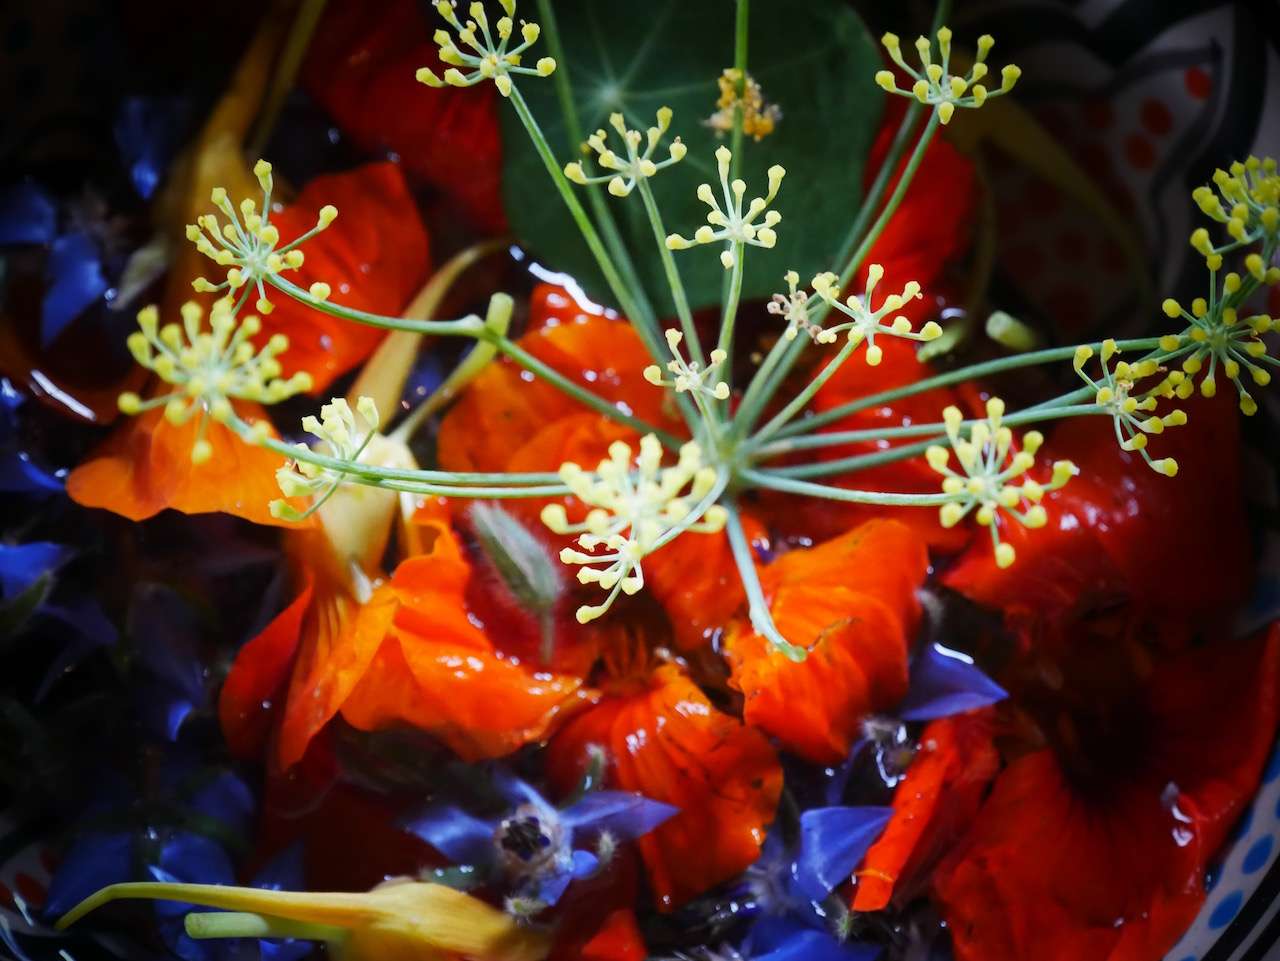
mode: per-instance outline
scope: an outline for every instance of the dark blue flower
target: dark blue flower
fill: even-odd
[[[934,642],[926,645],[911,664],[909,690],[898,710],[898,716],[905,721],[928,721],[980,708],[1007,698],[1007,692],[978,668],[971,656]]]
[[[502,883],[513,892],[549,906],[557,902],[571,882],[593,876],[610,856],[614,846],[646,834],[675,814],[678,809],[629,792],[593,790],[563,809],[557,809],[530,785],[500,770],[495,774],[494,785],[510,807],[498,818],[479,818],[453,805],[436,806],[407,821],[406,829],[425,840],[456,864],[478,869],[489,881]]]
[[[181,140],[188,113],[186,101],[175,97],[128,97],[121,102],[113,129],[117,148],[133,185],[142,199],[150,199],[158,186]]]
[[[882,945],[846,941],[842,942],[827,930],[810,927],[792,918],[763,918],[754,925],[743,944],[741,954],[743,961],[876,961],[884,951]]]
[[[40,496],[62,491],[64,485],[57,477],[33,463],[28,453],[20,448],[17,411],[25,401],[25,397],[5,378],[0,378],[0,493],[13,493]]]

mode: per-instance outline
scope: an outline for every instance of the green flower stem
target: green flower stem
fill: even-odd
[[[741,472],[741,477],[759,487],[790,493],[846,502],[887,506],[905,506],[938,507],[955,500],[954,495],[944,493],[930,494],[909,494],[854,490],[807,482],[766,470],[747,469]]]
[[[803,478],[829,476],[879,466],[922,455],[928,447],[941,442],[946,444],[946,438],[940,435],[920,442],[895,447],[869,454],[859,455],[823,462],[770,469],[770,475],[774,477],[786,477]]]
[[[1033,365],[1071,360],[1074,356],[1077,346],[1068,346],[1024,353],[971,365],[908,384],[901,387],[855,399],[775,431],[779,438],[811,431],[857,412],[930,390],[977,378]],[[1152,350],[1158,348],[1159,338],[1147,338],[1117,342],[1120,350]],[[768,436],[762,431],[753,437],[751,443],[758,444]],[[1101,350],[1099,343],[1093,345],[1095,350]]]
[[[638,186],[654,235],[679,321],[692,358],[701,365],[705,365],[706,359],[693,318],[685,289],[672,253],[667,247],[665,241],[667,233],[647,178],[639,178]]]
[[[790,642],[781,634],[773,620],[755,565],[755,561],[735,503],[730,500],[724,504],[728,515],[726,529],[731,550],[748,600],[750,621],[754,630],[768,640],[792,661],[801,662],[807,657],[807,650]]]
[[[289,460],[303,461],[320,467],[376,482],[426,483],[449,489],[471,485],[545,486],[558,484],[560,475],[550,472],[531,472],[523,473],[503,472],[481,473],[381,467],[338,459],[317,452],[309,448],[296,446],[270,436],[257,442],[259,446],[274,451]],[[248,442],[254,442],[252,426],[234,414],[227,425]]]
[[[573,98],[567,58],[558,30],[558,25],[550,0],[538,0],[539,20],[548,51],[558,66],[552,77],[560,104],[568,140],[566,147],[572,152],[586,140]],[[637,299],[637,304],[651,321],[656,324],[656,315],[603,194],[598,185],[587,185],[587,190],[592,209],[604,235],[605,242]]]
[[[585,240],[605,278],[620,308],[631,322],[654,361],[663,366],[670,358],[651,308],[647,303],[642,307],[622,280],[613,262],[604,248],[599,236],[555,158],[547,141],[518,88],[513,87],[509,99]],[[677,403],[689,428],[696,431],[699,421],[697,413],[686,397],[677,396]]]
[[[794,436],[773,442],[760,449],[757,456],[763,459],[800,450],[837,446],[850,443],[920,437],[944,438],[946,424],[939,422],[891,428],[858,430]],[[1077,405],[1037,407],[1005,415],[1001,422],[1010,427],[1050,420],[1079,416],[1109,414],[1108,410],[1095,404],[1077,404]],[[969,428],[986,419],[972,419],[961,422],[962,428]]]
[[[701,520],[706,511],[715,504],[727,488],[731,475],[726,469],[718,472],[716,482],[711,489],[689,512],[678,524],[666,532],[656,541],[652,550],[655,551],[669,543],[682,534],[691,526]]]
[[[620,309],[632,321],[655,361],[661,363],[665,357],[652,313],[643,311],[630,290],[623,282],[599,235],[557,161],[542,131],[518,88],[513,86],[509,99],[528,134],[545,167],[595,259]]]
[[[768,437],[803,409],[822,387],[846,361],[859,344],[846,338],[845,342],[837,353],[810,382],[805,388],[801,391],[763,427],[757,436]]]
[[[235,938],[293,938],[317,941],[338,942],[346,938],[350,932],[341,927],[296,921],[248,912],[200,912],[187,914],[184,920],[186,933],[194,939]]]
[[[654,434],[664,445],[674,449],[682,443],[679,439],[642,419],[626,413],[617,406],[569,379],[527,351],[517,343],[505,337],[493,339],[497,348],[525,369],[555,385],[562,391],[597,412],[642,434]]]
[[[728,292],[724,305],[717,347],[726,352],[727,358],[722,379],[732,388],[733,342],[743,279],[743,263],[745,244],[741,242],[733,243],[734,263],[729,280]]]
[[[384,329],[406,331],[430,335],[475,337],[484,331],[483,321],[475,314],[460,319],[439,321],[404,318],[376,314],[348,307],[312,296],[308,291],[275,274],[268,274],[263,279],[289,297],[330,316]]]
[[[741,176],[744,111],[742,104],[747,82],[749,8],[749,0],[736,0],[734,35],[734,68],[739,71],[739,81],[737,91],[738,104],[734,108],[733,125],[730,134],[730,183]],[[729,299],[731,287],[731,278],[726,277],[722,285],[722,302]]]
[[[784,336],[779,337],[750,381],[733,419],[736,436],[740,439],[746,435],[762,412],[765,404],[776,392],[781,380],[775,383],[774,372],[778,365],[791,350],[802,351],[811,339],[807,336],[798,335],[790,341]]]

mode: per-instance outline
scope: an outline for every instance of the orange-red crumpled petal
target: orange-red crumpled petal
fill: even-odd
[[[373,17],[365,0],[330,0],[309,49],[300,80],[310,96],[332,115],[337,125],[361,149],[379,153],[389,150],[397,154],[411,175],[440,190],[446,201],[458,204],[480,229],[497,233],[506,229],[500,190],[502,157],[494,88],[489,83],[470,88],[427,88],[415,79],[417,69],[425,66],[442,75],[437,46],[430,38],[439,23],[434,10],[412,0],[384,0]]]
[[[212,446],[212,456],[200,465],[191,462],[191,450],[197,438],[199,417],[192,417],[185,425],[175,426],[165,419],[162,407],[135,417],[124,418],[92,455],[67,476],[67,495],[82,506],[106,509],[135,521],[144,520],[168,508],[191,514],[221,512],[233,514],[258,524],[292,526],[270,515],[268,504],[281,496],[274,474],[284,463],[280,454],[244,442],[226,426],[209,419],[204,437]],[[260,406],[237,402],[237,414],[249,421],[264,420]]]
[[[946,584],[980,603],[999,608],[1016,621],[1051,620],[1064,611],[1124,599],[1139,612],[1172,615],[1186,623],[1210,621],[1243,600],[1253,575],[1240,471],[1239,417],[1231,397],[1183,401],[1190,419],[1185,426],[1172,428],[1151,442],[1154,457],[1174,456],[1181,466],[1177,477],[1169,478],[1151,471],[1138,454],[1119,450],[1110,418],[1090,417],[1065,420],[1052,432],[1044,450],[1054,458],[1072,459],[1081,472],[1061,490],[1045,497],[1049,525],[1035,531],[1006,523],[1001,536],[1016,548],[1017,560],[1008,569],[997,568],[989,544],[975,543],[945,575]],[[1188,590],[1185,575],[1189,564],[1196,569],[1195,590]]]
[[[259,756],[268,736],[273,713],[266,705],[273,704],[284,692],[301,635],[304,618],[312,603],[313,585],[309,582],[296,599],[238,652],[220,692],[218,708],[221,728],[232,754],[243,759],[251,759]]]
[[[399,315],[429,276],[431,268],[428,237],[399,165],[381,161],[340,173],[313,178],[290,205],[271,217],[285,243],[314,228],[320,208],[332,204],[340,214],[330,226],[300,246],[305,258],[302,266],[281,276],[304,289],[320,280],[330,285],[334,300],[352,308],[385,315]],[[270,289],[267,293],[275,309],[264,320],[258,345],[277,332],[289,336],[289,347],[280,357],[285,377],[301,369],[313,377],[313,393],[323,394],[334,379],[352,369],[372,352],[385,334],[384,330],[327,315]]]
[[[893,800],[893,814],[882,835],[868,851],[859,872],[852,907],[858,912],[881,910],[893,899],[908,900],[933,864],[962,831],[969,827],[1000,764],[992,738],[992,711],[987,709],[932,721],[921,734],[919,751],[896,789]]]
[[[560,792],[569,793],[579,782],[590,745],[604,746],[610,757],[609,784],[679,807],[680,813],[637,841],[660,910],[671,910],[738,873],[756,860],[780,795],[783,773],[776,753],[764,735],[717,709],[679,667],[665,664],[640,683],[621,687],[591,709],[571,721],[552,739],[547,758],[547,774]]]
[[[906,694],[908,638],[919,614],[914,592],[923,581],[927,568],[926,546],[912,530],[895,521],[878,519],[811,549],[794,550],[761,570],[761,580],[777,628],[790,642],[810,649],[805,661],[793,662],[744,622],[731,626],[726,641],[732,685],[743,693],[745,721],[775,736],[785,748],[817,764],[842,761],[858,736],[865,715],[892,707]]]
[[[1280,627],[1248,641],[1226,640],[1181,654],[1157,665],[1139,696],[1153,735],[1120,771],[1111,772],[1088,792],[1073,780],[1052,749],[1039,750],[1015,760],[998,778],[969,835],[937,871],[935,893],[953,935],[956,961],[1150,961],[1164,956],[1194,918],[1204,899],[1203,872],[1252,796],[1276,730],[1280,668]]]
[[[769,517],[777,531],[819,539],[831,538],[872,517],[891,517],[913,528],[934,548],[949,551],[961,549],[970,537],[964,527],[942,528],[936,509],[863,505],[787,495],[772,495],[767,500]],[[916,345],[893,338],[882,339],[883,360],[877,367],[866,364],[859,351],[817,393],[810,406],[817,414],[861,398],[914,383],[935,374],[929,366],[916,360]],[[822,428],[821,433],[882,429],[942,421],[942,411],[949,405],[965,406],[957,394],[948,388],[936,388],[854,413]],[[822,482],[853,489],[907,493],[938,493],[941,476],[929,466],[922,455],[916,457],[818,479]],[[893,441],[864,441],[806,451],[804,461],[828,461],[875,453],[881,450],[918,442],[918,437]]]

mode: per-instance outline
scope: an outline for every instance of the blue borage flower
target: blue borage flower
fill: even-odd
[[[495,884],[509,892],[509,907],[534,913],[556,903],[572,881],[591,877],[610,861],[618,845],[645,835],[677,813],[677,808],[626,791],[592,790],[561,809],[554,806],[529,784],[499,769],[493,776],[493,785],[510,807],[497,817],[479,818],[452,804],[434,807],[406,821],[405,828],[432,845],[457,865],[475,869],[479,880]]]

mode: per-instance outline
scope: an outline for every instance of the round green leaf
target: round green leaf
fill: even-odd
[[[781,288],[783,272],[793,267],[804,276],[841,267],[831,261],[861,202],[864,164],[882,111],[884,95],[872,80],[881,63],[877,48],[857,15],[839,0],[815,0],[802,4],[771,0],[756,0],[750,11],[748,73],[761,84],[767,102],[779,105],[783,114],[775,132],[757,143],[745,137],[741,170],[748,198],[765,193],[769,166],[782,163],[788,173],[774,206],[783,216],[775,249],[747,248],[743,298],[763,298]],[[670,105],[675,115],[669,136],[679,135],[689,147],[686,159],[650,180],[667,230],[691,236],[709,210],[695,195],[699,183],[710,182],[720,194],[713,153],[719,143],[729,143],[704,122],[716,111],[719,75],[733,63],[735,4],[726,0],[664,0],[642,5],[586,0],[556,0],[554,7],[583,134],[605,127],[620,151],[621,147],[607,123],[610,113],[622,111],[630,128],[643,130],[654,124],[657,108]],[[503,110],[504,197],[512,231],[548,266],[574,276],[594,297],[612,303],[598,268],[514,112]],[[671,314],[673,306],[651,227],[636,192],[624,199],[603,194],[658,313]],[[570,140],[553,80],[520,79],[520,88],[561,163],[580,159],[589,175],[605,173]],[[693,308],[719,303],[724,279],[717,244],[675,254]],[[654,159],[666,158],[665,145],[659,147]]]

